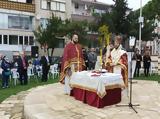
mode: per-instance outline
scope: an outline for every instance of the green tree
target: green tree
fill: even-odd
[[[142,40],[145,41],[152,40],[154,35],[153,30],[154,32],[155,25],[154,27],[155,14],[156,15],[158,14],[156,13],[157,14],[154,13],[154,9],[155,9],[157,8],[153,7],[153,1],[157,1],[158,0],[154,0],[149,2],[142,8],[143,13],[142,14],[144,18],[144,21],[142,29]],[[139,24],[138,20],[140,12],[140,9],[139,9],[135,11],[132,11],[128,16],[130,24],[129,33],[130,36],[135,36],[137,40],[138,38],[139,40]]]
[[[34,30],[34,34],[35,36],[37,41],[40,43],[42,49],[43,47],[45,51],[46,50],[47,50],[51,48],[52,49],[51,56],[53,55],[54,48],[56,47],[59,42],[59,41],[58,37],[62,36],[61,32],[62,26],[62,20],[60,18],[56,17],[53,14],[49,20],[48,18],[48,21],[47,28],[45,29],[40,26],[38,28],[35,32]]]
[[[65,24],[65,28],[64,32],[65,30],[65,35],[70,36],[71,38],[71,34],[75,32],[76,33],[79,35],[79,42],[83,45],[88,45],[87,34],[88,29],[89,25],[88,27],[88,22],[86,21],[67,21]]]
[[[88,43],[86,39],[87,33],[88,23],[85,21],[72,21],[68,20],[62,21],[61,18],[57,17],[56,18],[53,14],[50,19],[48,19],[47,29],[43,29],[40,25],[36,31],[34,31],[34,32],[36,39],[44,49],[48,49],[47,50],[51,48],[52,49],[51,56],[53,55],[54,48],[57,47],[58,43],[59,43],[59,39],[65,36],[69,36],[74,32],[75,32],[79,35],[80,43],[84,44],[85,46]]]
[[[129,25],[126,14],[127,12],[127,10],[129,10],[127,6],[127,0],[113,0],[115,3],[113,7],[111,15],[113,22],[115,30],[115,33],[128,34],[128,25]]]
[[[150,20],[155,19],[155,17],[159,19],[157,20],[160,20],[160,6],[159,8],[160,4],[160,0],[151,0],[153,1],[149,1],[143,8],[143,14],[146,18]]]
[[[108,12],[104,14],[102,14],[101,19],[98,25],[99,26],[103,26],[104,25],[108,26],[109,31],[114,33],[115,31],[116,33],[116,29],[112,19],[112,14]]]

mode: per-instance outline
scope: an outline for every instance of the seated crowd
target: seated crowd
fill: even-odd
[[[33,78],[40,79],[41,79],[42,82],[46,82],[48,79],[48,75],[50,74],[55,75],[56,72],[56,76],[60,74],[58,73],[59,67],[59,65],[57,64],[52,64],[51,59],[46,53],[40,58],[39,58],[37,53],[34,59],[33,57],[33,60],[28,60],[25,55],[24,52],[20,52],[16,57],[14,57],[13,61],[10,61],[10,60],[7,56],[0,54],[0,74],[1,78],[0,79],[2,83],[2,88],[8,88],[9,86],[9,82],[13,80],[15,86],[18,81],[20,84],[21,85],[27,85],[30,78],[33,76]]]

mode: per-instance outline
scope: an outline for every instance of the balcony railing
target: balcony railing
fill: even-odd
[[[72,20],[76,21],[80,21],[87,20],[88,22],[92,22],[97,20],[94,16],[90,16],[82,15],[75,14],[71,14],[71,16]]]
[[[23,3],[10,1],[4,0],[0,0],[0,8],[4,9],[15,10],[19,11],[30,12],[34,13],[35,11],[35,4]]]

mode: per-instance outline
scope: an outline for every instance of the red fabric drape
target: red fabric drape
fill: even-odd
[[[119,103],[121,100],[121,88],[118,88],[106,90],[107,94],[108,95],[106,95],[102,98],[99,97],[96,93],[89,91],[77,88],[73,88],[71,92],[71,96],[75,97],[76,100],[79,100],[83,102],[83,103],[87,103],[89,105],[94,106],[92,107],[102,108],[106,106],[107,106]]]

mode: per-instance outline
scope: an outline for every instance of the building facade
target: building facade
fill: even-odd
[[[34,25],[35,7],[34,1],[30,0],[0,0],[0,52],[3,52],[3,54],[7,54],[7,56],[12,58],[12,57],[15,53],[20,51],[25,50],[26,50],[27,55],[31,50],[31,46],[35,45],[34,44],[34,33],[33,35]]]
[[[97,15],[101,15],[103,13],[110,12],[111,10],[111,6],[107,4],[95,1],[96,0],[72,0],[71,19],[75,21],[79,21],[86,20],[89,22],[94,22],[96,20],[97,20],[96,14]]]
[[[35,0],[36,9],[35,12],[35,16],[36,28],[40,25],[41,27],[45,29],[47,26],[47,19],[51,17],[52,15],[52,14],[57,17],[59,17],[63,20],[72,18],[71,17],[71,0]],[[54,51],[53,55],[56,56],[61,56],[63,52],[64,44],[64,39],[59,39],[59,44],[58,48],[55,48]],[[40,53],[40,56],[43,52],[40,50],[42,49],[39,49]],[[35,44],[38,45],[38,43]]]
[[[71,17],[72,21],[82,21],[86,20],[87,22],[91,22],[95,24],[97,23],[101,15],[102,14],[107,12],[111,12],[112,8],[111,5],[99,2],[95,0],[72,0],[72,6]],[[99,42],[98,39],[98,33],[94,33],[89,31],[87,34],[89,35],[87,37],[89,41],[91,41],[88,45],[88,47],[98,47]]]
[[[16,53],[20,51],[25,50],[27,55],[31,55],[31,47],[35,45],[39,45],[35,40],[33,31],[37,29],[38,26],[42,26],[44,28],[48,27],[47,26],[47,19],[54,15],[61,18],[63,20],[68,19],[77,21],[80,20],[86,20],[90,22],[96,21],[97,17],[96,18],[96,14],[101,14],[111,10],[111,9],[110,5],[109,5],[91,0],[0,0],[0,52],[6,53],[12,56]],[[55,48],[53,56],[61,56],[63,52],[64,44],[65,46],[65,41],[64,39],[60,39],[58,48]]]

